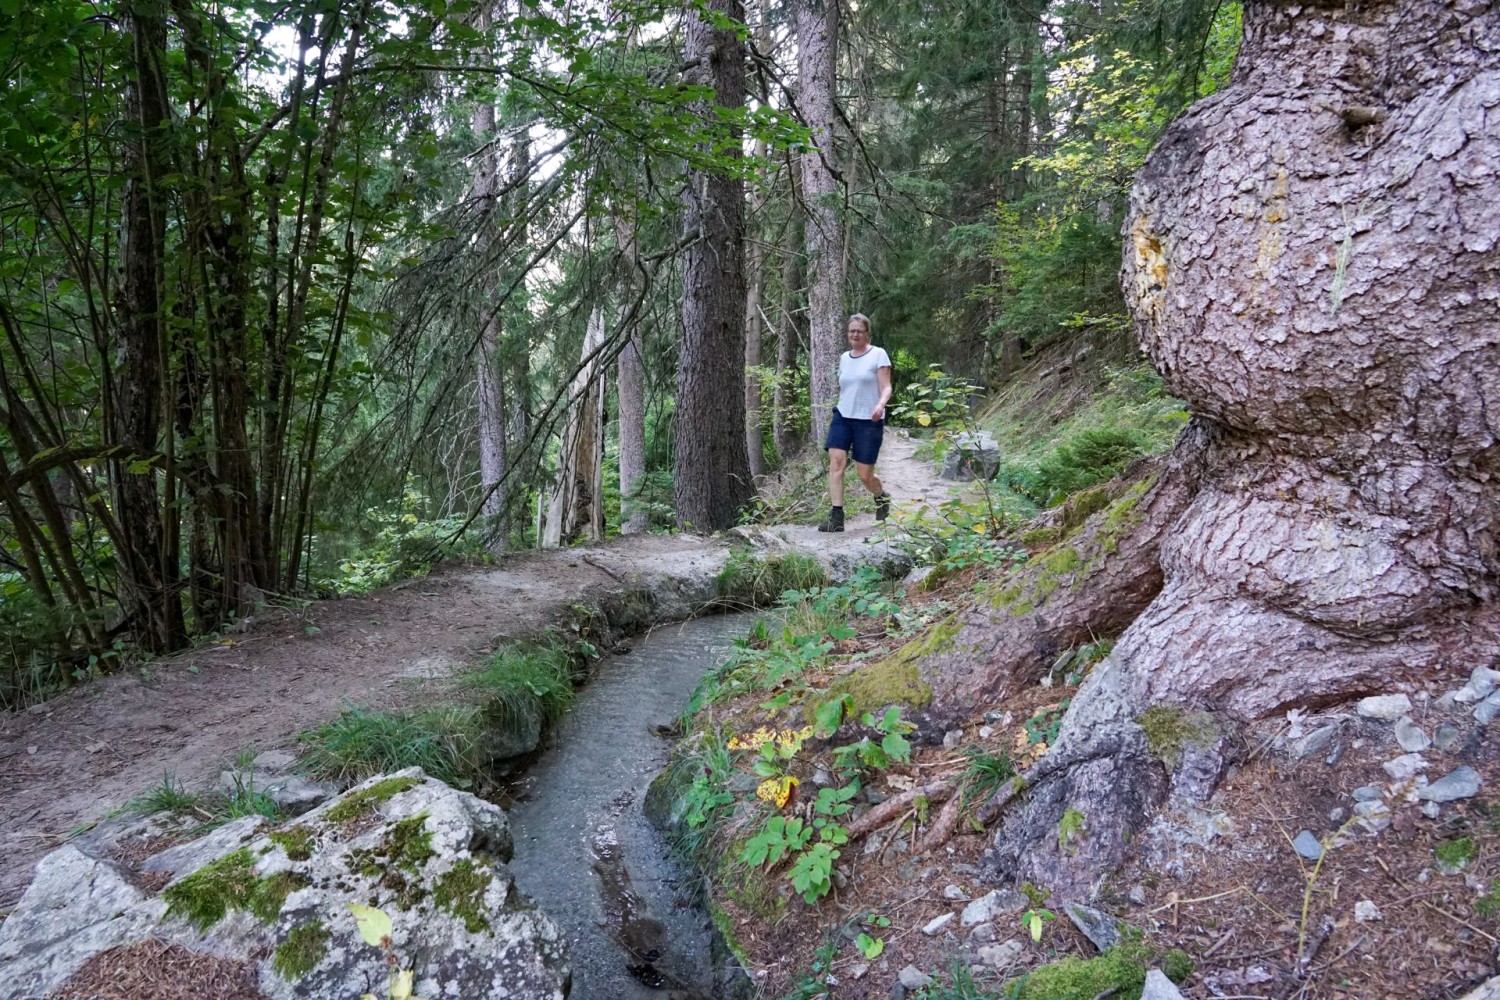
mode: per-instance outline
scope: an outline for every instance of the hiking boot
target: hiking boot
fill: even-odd
[[[889,515],[892,498],[888,492],[883,492],[874,498],[875,518],[877,522],[882,522],[886,520]]]
[[[844,509],[840,507],[832,507],[828,516],[818,527],[819,532],[844,532]]]

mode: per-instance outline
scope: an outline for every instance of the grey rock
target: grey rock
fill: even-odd
[[[983,717],[985,722],[994,724],[1005,725],[1010,725],[1013,720],[1013,714],[1009,711],[992,710],[985,713]]]
[[[1429,819],[1434,820],[1438,819],[1441,814],[1441,804],[1427,800],[1421,807],[1421,812],[1423,816]]]
[[[953,922],[956,917],[955,913],[949,912],[935,918],[926,924],[922,929],[923,934],[930,937],[935,936],[943,931],[947,926]]]
[[[848,973],[849,977],[856,981],[863,978],[868,972],[870,968],[869,963],[857,963],[850,967]]]
[[[1319,727],[1293,742],[1291,750],[1292,756],[1297,759],[1303,759],[1323,752],[1331,743],[1339,728],[1336,723]]]
[[[910,570],[902,580],[902,584],[904,588],[910,588],[919,587],[931,573],[934,567],[932,566],[920,566]]]
[[[1373,901],[1367,900],[1361,900],[1355,903],[1354,912],[1354,919],[1360,923],[1379,921],[1383,919],[1381,912]]]
[[[959,886],[952,884],[944,886],[942,893],[944,899],[952,901],[964,901],[969,899],[968,894]]]
[[[951,866],[951,870],[956,874],[965,875],[976,877],[980,875],[981,871],[978,866],[967,863],[957,863]]]
[[[946,455],[941,478],[951,480],[992,479],[998,469],[1001,455],[999,443],[988,431],[962,432],[951,438],[951,446]]]
[[[299,815],[327,801],[339,792],[337,787],[329,783],[315,781],[296,775],[290,775],[268,782],[265,787],[265,793],[282,812],[294,816]]]
[[[1328,813],[1330,822],[1339,823],[1344,821],[1348,814],[1346,809],[1342,807],[1336,807]]]
[[[1391,778],[1397,781],[1407,780],[1415,776],[1418,772],[1426,769],[1428,765],[1421,755],[1408,753],[1385,762],[1381,766]]]
[[[913,965],[909,964],[898,973],[899,984],[907,990],[915,990],[924,988],[933,984],[934,980],[929,976],[919,970]]]
[[[569,977],[560,931],[517,892],[505,863],[511,853],[511,837],[504,813],[497,807],[410,770],[395,775],[410,785],[384,786],[389,795],[359,797],[361,822],[327,818],[330,811],[384,779],[377,777],[294,822],[312,849],[310,858],[292,859],[259,816],[235,822],[202,839],[155,854],[143,867],[175,873],[168,890],[208,864],[242,853],[247,879],[287,875],[292,883],[278,914],[267,922],[237,908],[204,930],[169,909],[163,897],[136,888],[120,866],[70,844],[43,859],[35,881],[0,930],[0,963],[7,969],[7,986],[25,994],[47,995],[92,956],[115,945],[154,936],[191,949],[255,963],[259,990],[270,1000],[357,996],[387,975],[384,955],[362,943],[346,905],[351,901],[380,907],[392,920],[396,953],[421,956],[416,992],[425,996],[493,996],[562,1000]],[[272,956],[293,931],[317,922],[332,936],[313,968],[293,982],[274,970]],[[433,900],[437,885],[458,868],[473,886],[473,908],[486,924],[470,931],[469,921],[439,905],[412,906],[408,899]],[[385,857],[419,831],[424,850],[403,865],[382,864],[376,877],[363,874],[371,857]]]
[[[1361,717],[1389,721],[1393,721],[1410,712],[1412,705],[1409,697],[1403,693],[1394,695],[1374,696],[1361,699],[1357,704],[1356,711]]]
[[[907,990],[905,986],[898,982],[891,987],[890,994],[893,1000],[906,1000]]]
[[[1453,700],[1462,704],[1470,704],[1484,700],[1500,687],[1500,672],[1483,666],[1477,666],[1471,673],[1470,679],[1464,686],[1453,693]]]
[[[1173,982],[1159,969],[1148,970],[1141,996],[1141,1000],[1184,1000],[1184,996]]]
[[[1456,697],[1459,692],[1455,690],[1447,692],[1436,699],[1432,704],[1434,708],[1443,711],[1449,711],[1455,708],[1458,704]]]
[[[969,941],[976,945],[986,944],[995,942],[998,937],[998,932],[994,923],[983,923],[974,927],[969,934]]]
[[[1479,774],[1471,767],[1464,765],[1425,787],[1417,790],[1416,794],[1419,799],[1439,803],[1444,803],[1476,796],[1482,787],[1482,780]]]
[[[1076,927],[1093,943],[1100,953],[1106,952],[1119,942],[1121,924],[1116,918],[1099,910],[1076,903],[1069,902],[1065,906],[1065,910]]]
[[[978,734],[981,739],[987,739],[995,732],[991,726],[986,725],[979,727]]]
[[[1023,950],[1021,943],[1013,938],[1001,943],[986,945],[979,948],[976,953],[978,958],[984,965],[994,969],[1004,968],[1010,965],[1019,957]]]
[[[1030,899],[1025,895],[1014,890],[1003,889],[992,891],[968,904],[961,913],[961,926],[969,927],[994,920],[1001,915],[1020,913],[1030,905]]]
[[[1419,753],[1425,750],[1430,746],[1432,741],[1422,729],[1408,716],[1403,716],[1395,722],[1394,732],[1397,743],[1406,753]]]
[[[1392,810],[1382,801],[1376,800],[1355,803],[1354,812],[1357,817],[1356,823],[1362,829],[1371,834],[1378,834],[1390,826],[1392,822]]]
[[[1300,856],[1308,860],[1317,861],[1322,855],[1324,849],[1318,838],[1309,831],[1303,830],[1297,834],[1293,841],[1293,847]]]
[[[1358,802],[1373,801],[1377,801],[1383,798],[1384,792],[1379,786],[1373,785],[1366,785],[1355,789],[1352,794],[1353,799]]]
[[[1139,884],[1132,887],[1129,891],[1128,896],[1129,900],[1133,905],[1140,906],[1146,905],[1148,901],[1147,893],[1144,886]]]
[[[1473,709],[1473,717],[1482,725],[1488,725],[1500,712],[1500,691],[1488,696]]]
[[[1457,742],[1461,734],[1461,730],[1456,726],[1450,723],[1443,723],[1438,726],[1433,737],[1434,746],[1440,751],[1446,751]]]
[[[945,749],[952,749],[957,747],[961,742],[964,735],[963,730],[959,729],[955,729],[946,732],[943,739],[942,744]]]

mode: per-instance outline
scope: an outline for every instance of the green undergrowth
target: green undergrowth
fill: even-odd
[[[1160,376],[1145,362],[1085,365],[1066,380],[1037,381],[1024,376],[1013,379],[996,393],[977,422],[1001,443],[1002,461],[996,480],[1008,508],[1025,515],[1064,503],[1069,497],[1116,476],[1138,456],[1168,452],[1189,417],[1182,402],[1164,393]]]
[[[1075,956],[1068,956],[1038,967],[997,987],[977,984],[967,964],[956,960],[945,974],[934,974],[934,984],[907,995],[922,1000],[1094,1000],[1099,997],[1108,997],[1112,1000],[1140,1000],[1147,971],[1158,966],[1175,984],[1184,981],[1194,970],[1194,963],[1186,953],[1176,949],[1157,955],[1142,942],[1137,934],[1101,955],[1086,959]]]
[[[826,572],[818,560],[810,556],[795,553],[762,558],[746,548],[735,548],[730,554],[725,566],[715,578],[715,590],[720,602],[741,603],[759,607],[773,603],[785,591],[821,586],[827,581]]]
[[[149,815],[164,812],[176,813],[201,822],[198,830],[203,832],[248,815],[260,815],[274,822],[284,819],[284,815],[269,795],[255,786],[253,768],[236,765],[232,772],[234,781],[229,788],[197,792],[191,791],[171,774],[164,775],[160,783],[130,799],[120,811]]]

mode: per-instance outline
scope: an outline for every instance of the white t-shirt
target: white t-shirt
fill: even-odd
[[[842,354],[839,364],[839,376],[840,394],[836,407],[839,413],[847,419],[869,420],[880,397],[881,391],[878,376],[878,369],[893,367],[889,357],[881,347],[872,346],[857,358],[847,351]]]

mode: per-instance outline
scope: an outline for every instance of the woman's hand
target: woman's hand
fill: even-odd
[[[885,413],[885,407],[884,403],[878,403],[872,411],[871,418],[872,421],[879,422],[883,420]]]

